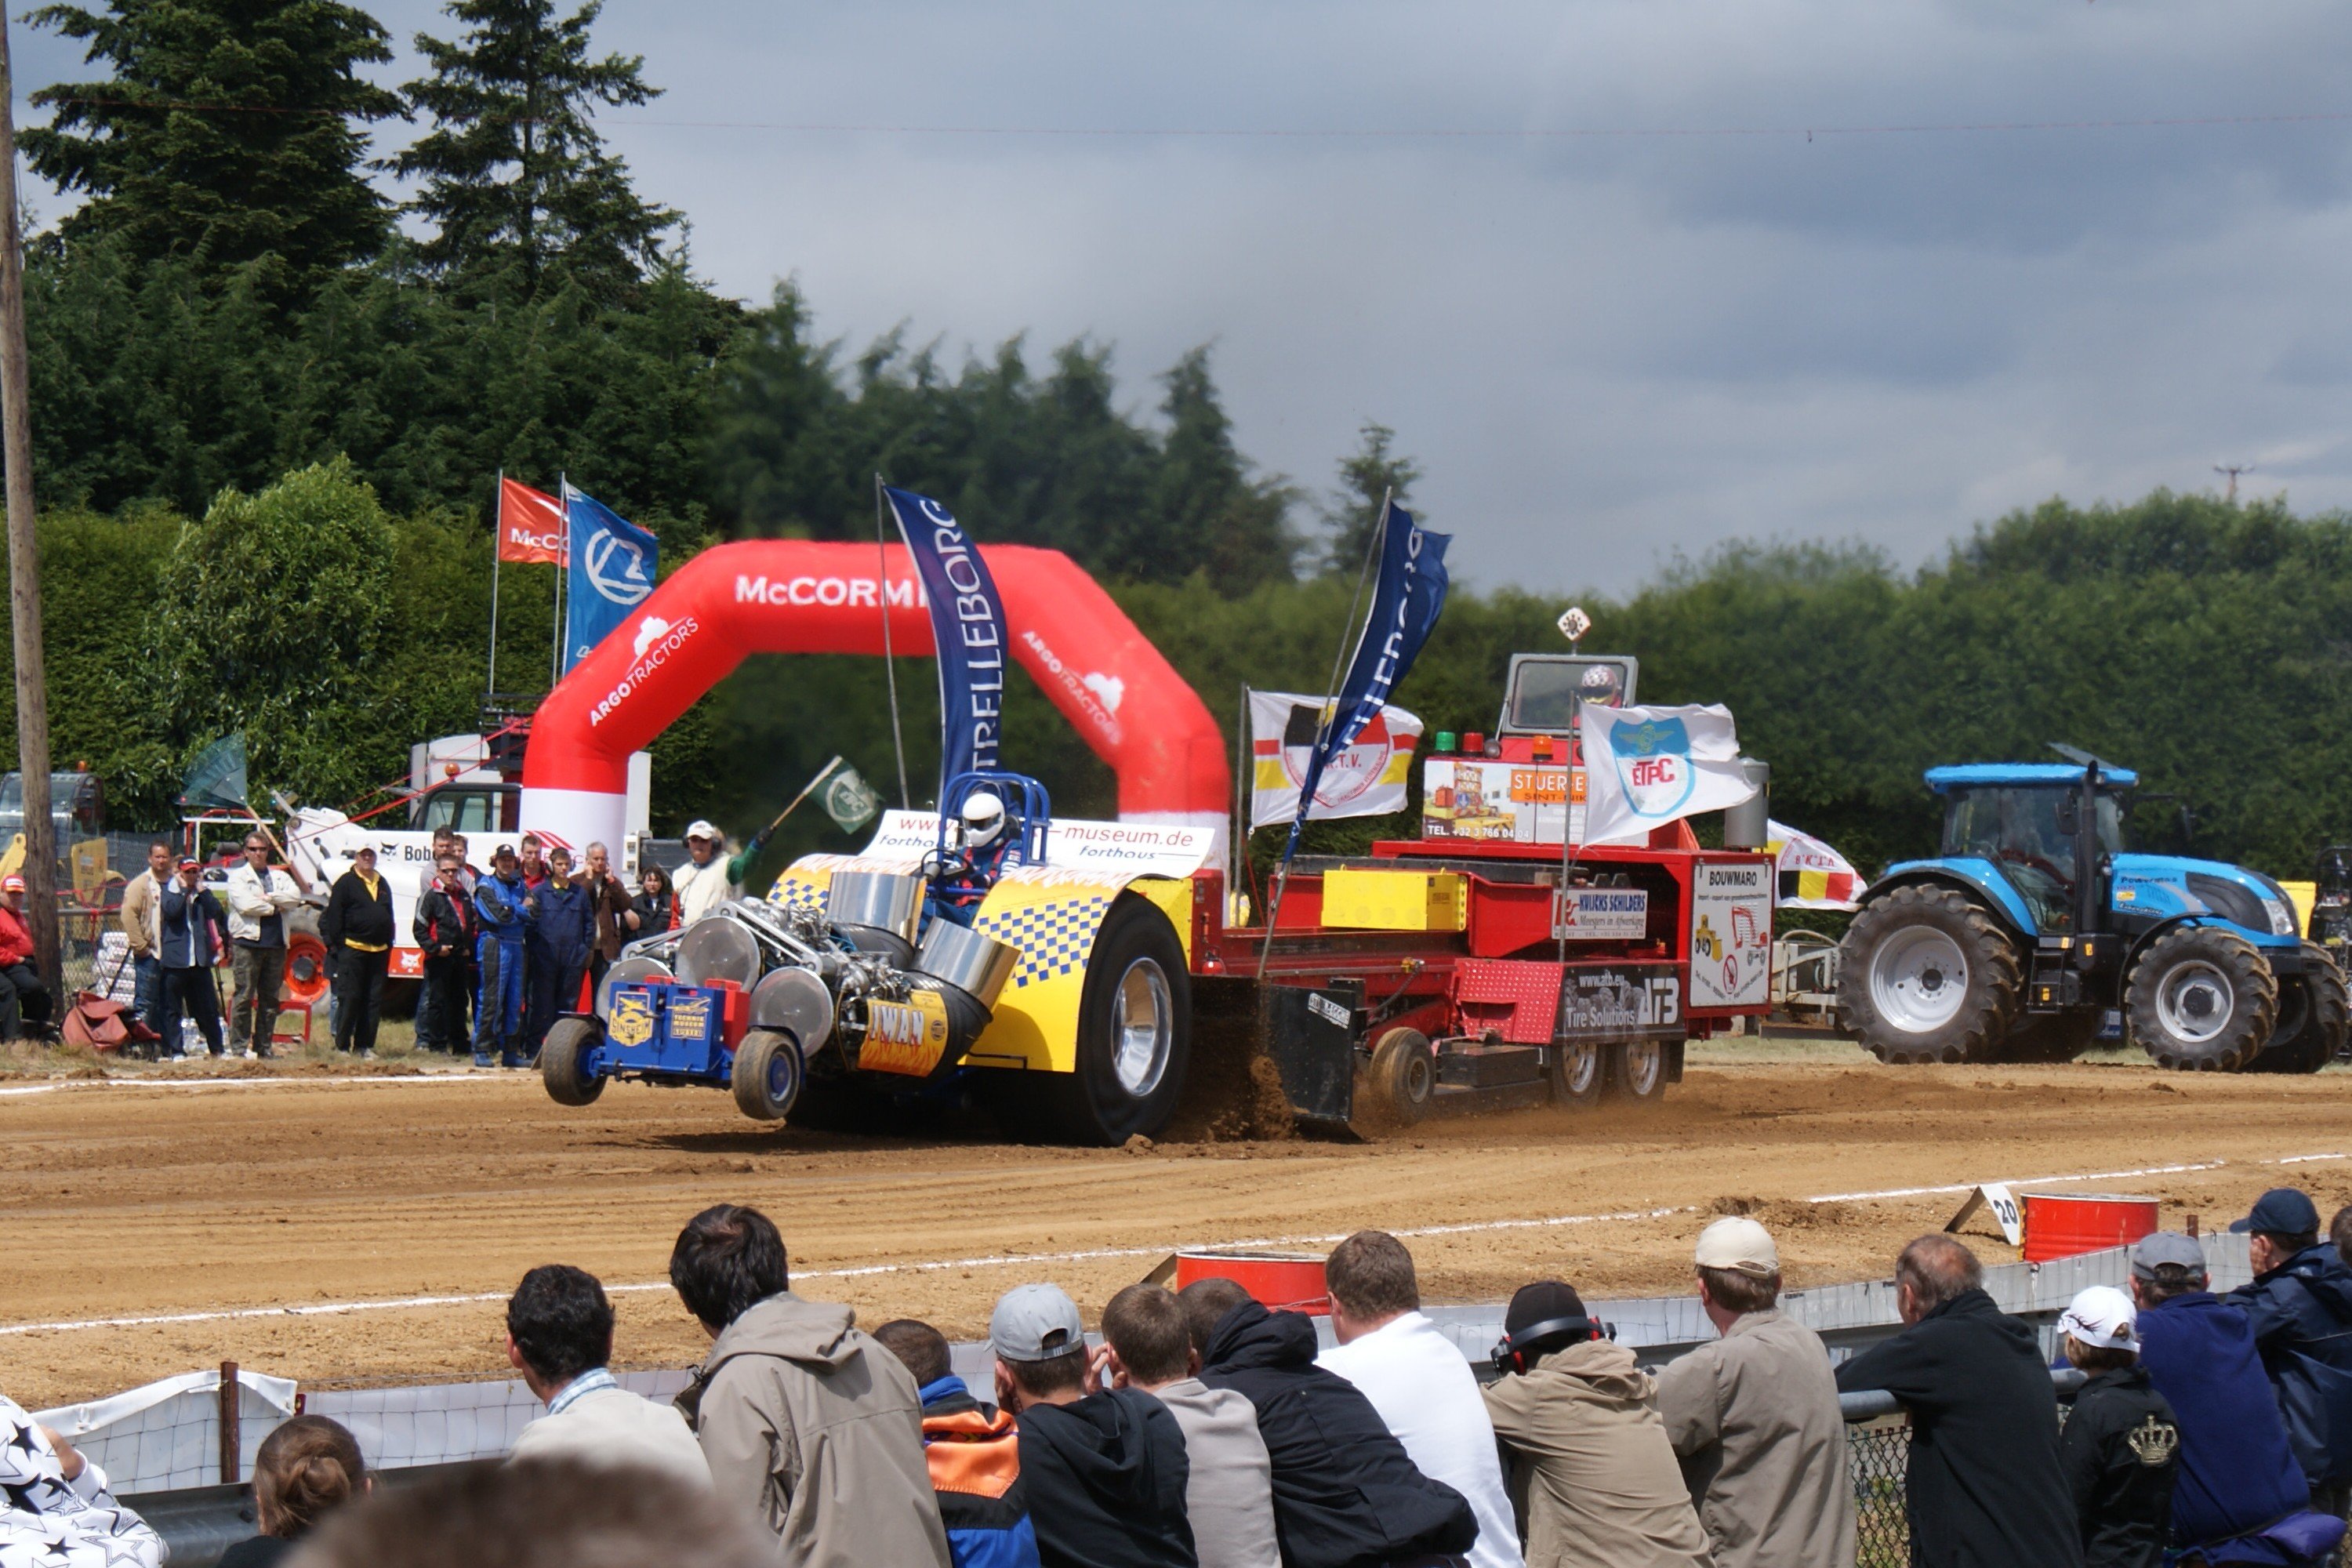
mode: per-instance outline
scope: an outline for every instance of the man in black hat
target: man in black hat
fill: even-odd
[[[2245,1218],[2232,1223],[2230,1230],[2249,1235],[2249,1258],[2255,1279],[2224,1298],[2243,1309],[2286,1423],[2290,1443],[2309,1483],[2313,1509],[2343,1518],[2352,1489],[2352,1270],[2320,1234],[2320,1216],[2310,1196],[2296,1188],[2276,1188],[2263,1194]]]

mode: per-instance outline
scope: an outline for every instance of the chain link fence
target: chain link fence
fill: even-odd
[[[1856,1510],[1857,1568],[1907,1568],[1911,1561],[1906,1500],[1909,1431],[1906,1422],[1897,1417],[1848,1426],[1848,1471]]]

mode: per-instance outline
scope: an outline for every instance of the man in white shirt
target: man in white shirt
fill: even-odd
[[[1186,1500],[1200,1568],[1281,1568],[1271,1492],[1271,1460],[1250,1398],[1233,1389],[1210,1389],[1198,1378],[1201,1358],[1192,1342],[1183,1306],[1173,1293],[1153,1283],[1127,1286],[1111,1299],[1101,1318],[1104,1344],[1097,1352],[1108,1384],[1150,1392],[1170,1409],[1184,1436],[1189,1465]]]
[[[1465,1559],[1473,1568],[1522,1568],[1522,1556],[1491,1422],[1475,1376],[1463,1354],[1422,1311],[1412,1255],[1395,1237],[1368,1229],[1343,1240],[1326,1261],[1332,1327],[1339,1344],[1318,1358],[1318,1364],[1347,1380],[1361,1391],[1423,1474],[1454,1488],[1468,1500],[1479,1524],[1479,1536]]]
[[[285,913],[300,906],[307,883],[298,867],[273,868],[269,861],[273,844],[258,826],[245,840],[243,860],[227,874],[225,889],[233,956],[233,1002],[228,1036],[231,1052],[250,1059],[271,1055],[287,952]]]
[[[704,1489],[711,1486],[709,1471],[695,1436],[676,1408],[622,1389],[607,1369],[614,1316],[598,1280],[583,1270],[564,1265],[544,1265],[527,1273],[508,1304],[508,1358],[548,1412],[524,1428],[511,1449],[509,1460],[560,1459],[597,1467],[652,1469]]]
[[[749,868],[745,856],[728,857],[723,834],[707,819],[691,823],[684,835],[689,858],[670,874],[675,891],[677,924],[682,927],[709,913],[738,894],[737,879]]]

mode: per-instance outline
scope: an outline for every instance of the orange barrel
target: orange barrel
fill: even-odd
[[[2130,1244],[2156,1231],[2159,1226],[2158,1198],[2108,1194],[2028,1193],[2021,1194],[2024,1213],[2023,1260],[2038,1263]]]
[[[1318,1316],[1328,1315],[1329,1310],[1324,1255],[1229,1250],[1180,1251],[1176,1260],[1175,1289],[1180,1290],[1196,1280],[1223,1278],[1234,1280],[1270,1310],[1294,1310]]]

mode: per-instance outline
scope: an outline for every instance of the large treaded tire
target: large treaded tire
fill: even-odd
[[[2126,1010],[2131,1037],[2158,1065],[2174,1070],[2235,1071],[2243,1069],[2269,1043],[2279,1011],[2279,982],[2258,949],[2242,937],[2219,927],[2181,927],[2168,930],[2147,947],[2131,968],[2126,989]]]
[[[582,1070],[581,1058],[598,1043],[602,1033],[594,1023],[581,1017],[562,1017],[551,1027],[540,1051],[539,1065],[544,1085],[552,1100],[564,1106],[580,1107],[593,1103],[604,1090],[607,1081],[603,1076],[588,1077]]]
[[[2304,973],[2281,981],[2280,1012],[2269,1042],[2245,1070],[2252,1073],[2315,1074],[2342,1052],[2352,1035],[2352,992],[2327,948],[2305,942],[2301,948]]]
[[[1132,1136],[1155,1137],[1164,1130],[1180,1104],[1189,1064],[1192,1017],[1190,978],[1183,948],[1167,915],[1151,900],[1130,891],[1115,900],[1100,924],[1087,959],[1077,1027],[1076,1072],[993,1074],[989,1094],[1001,1125],[1015,1139],[1118,1147]],[[1164,1049],[1143,1049],[1129,1041],[1129,1065],[1134,1084],[1120,1076],[1122,1017],[1141,1036],[1150,1033],[1146,1016],[1166,1020]]]
[[[2000,1060],[2022,1064],[2061,1064],[2073,1061],[2095,1045],[2101,1019],[2099,1011],[2020,1016],[2000,1047]]]
[[[1838,1009],[1843,1028],[1883,1062],[1895,1065],[1995,1061],[2018,1010],[2021,977],[2014,944],[1984,910],[1953,889],[1931,886],[1903,886],[1872,901],[1855,917],[1840,945]],[[1888,944],[1921,931],[1939,932],[1960,959],[1963,973],[1956,979],[1944,973],[1934,990],[1956,984],[1961,988],[1948,1017],[1930,1027],[1907,1027],[1880,1006],[1874,986],[1874,961]]]

